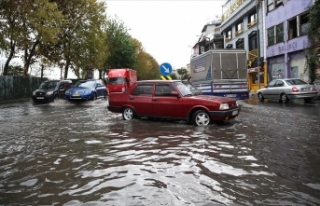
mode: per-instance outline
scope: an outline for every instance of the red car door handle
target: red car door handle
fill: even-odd
[[[153,98],[153,101],[158,101],[158,99],[157,98]]]
[[[129,100],[133,100],[135,98],[133,97],[129,97]]]

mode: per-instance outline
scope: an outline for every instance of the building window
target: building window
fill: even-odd
[[[243,38],[239,38],[236,42],[236,48],[244,49],[244,39]]]
[[[272,27],[267,30],[268,38],[268,46],[274,45],[275,44],[274,31],[274,27]]]
[[[229,30],[226,34],[227,39],[228,38],[231,38],[232,36],[231,30]]]
[[[231,29],[227,31],[226,34],[225,41],[227,42],[231,40],[232,38],[232,36]]]
[[[257,14],[255,13],[248,16],[248,23],[256,22],[257,16]]]
[[[284,41],[284,36],[283,27],[283,23],[282,23],[276,26],[276,43],[279,43]]]
[[[299,15],[294,18],[289,20],[288,23],[288,38],[289,40],[300,36],[307,35],[308,30],[310,26],[309,17],[309,13],[305,13],[300,15]]]
[[[280,24],[270,28],[267,30],[268,38],[268,46],[274,45],[275,44],[280,43],[284,41],[284,34],[283,27],[284,29],[283,23]]]
[[[215,44],[215,48],[217,49],[221,48],[219,49],[223,48],[223,42],[216,42]]]
[[[267,2],[267,6],[269,12],[270,11],[274,9],[274,0],[268,0]]]
[[[298,36],[297,27],[297,19],[295,18],[288,21],[288,38],[289,40],[297,37]]]
[[[268,12],[269,12],[277,8],[282,5],[283,5],[283,1],[282,3],[283,0],[268,0],[267,2],[267,6]]]
[[[237,36],[243,32],[243,23],[241,22],[239,23],[237,23],[236,25],[235,32],[236,30],[235,35],[236,36]]]
[[[242,22],[241,22],[237,24],[236,25],[236,31],[242,31],[243,27],[242,29],[243,25],[242,27]]]
[[[249,38],[249,51],[251,51],[258,48],[257,45],[257,34],[255,30],[254,32],[253,32],[250,34],[248,40]]]
[[[229,44],[225,47],[229,49],[233,48],[233,45],[232,44]]]
[[[300,35],[303,36],[301,35],[306,35],[310,26],[309,17],[309,13],[304,13],[306,14],[302,14],[300,17]]]

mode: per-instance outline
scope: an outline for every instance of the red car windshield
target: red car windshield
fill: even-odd
[[[195,95],[195,94],[191,92],[190,88],[188,86],[181,82],[174,82],[175,85],[179,91],[182,95],[182,96]]]

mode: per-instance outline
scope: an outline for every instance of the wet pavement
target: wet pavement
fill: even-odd
[[[80,104],[73,104],[60,100],[54,103],[35,105],[30,102],[0,104],[0,205],[114,205],[118,206],[147,205],[158,205],[179,206],[189,205],[202,206],[225,205],[320,205],[320,143],[319,139],[320,129],[320,108],[317,103],[309,104],[294,102],[286,105],[275,102],[241,101],[242,111],[237,119],[225,124],[215,124],[205,127],[196,127],[180,122],[142,120],[124,121],[120,115],[107,112],[107,102],[102,100]]]

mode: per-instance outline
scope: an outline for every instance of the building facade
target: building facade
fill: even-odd
[[[301,0],[297,1],[291,0],[266,0],[266,6],[267,10],[266,15],[266,20],[265,24],[267,37],[267,47],[266,52],[268,64],[269,81],[279,78],[300,78],[308,81],[308,74],[305,74],[305,69],[307,65],[307,60],[305,50],[308,45],[307,33],[309,26],[308,12],[313,4],[313,0]]]
[[[264,28],[264,19],[263,2],[258,0],[228,0],[222,7],[223,12],[222,21],[220,28],[224,38],[224,46],[226,49],[236,48],[248,50],[248,85],[250,91],[255,91],[265,86],[267,79],[265,61]]]
[[[195,57],[209,50],[214,49],[219,49],[224,48],[224,44],[223,37],[221,34],[220,29],[221,20],[213,20],[212,23],[204,25],[197,43],[193,46],[193,52],[191,56],[191,58]]]

